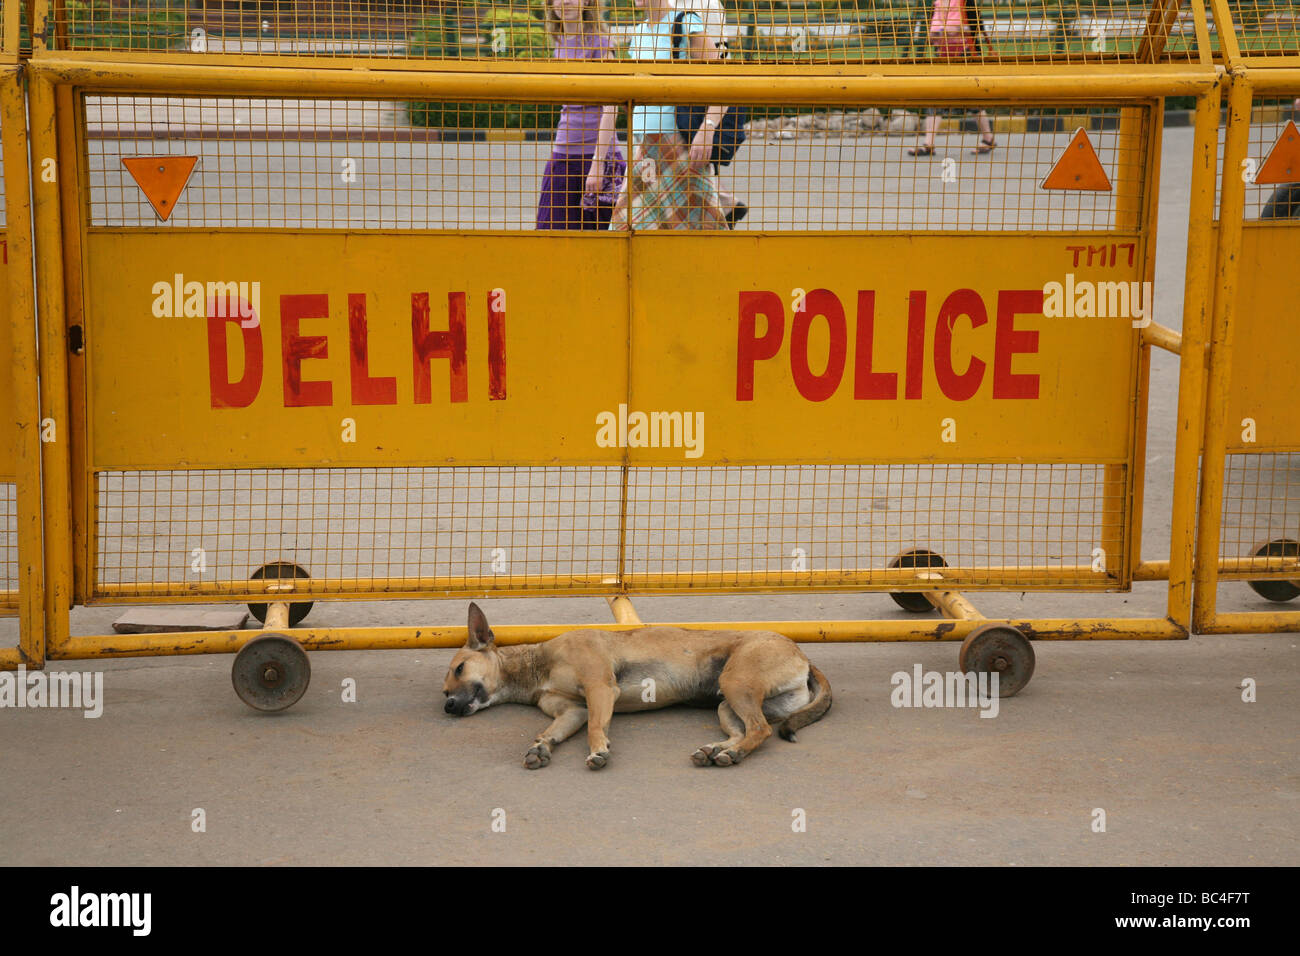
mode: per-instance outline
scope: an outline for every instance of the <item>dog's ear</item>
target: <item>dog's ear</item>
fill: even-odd
[[[470,603],[468,617],[468,635],[467,646],[474,651],[484,650],[494,643],[494,635],[483,612],[476,603]]]

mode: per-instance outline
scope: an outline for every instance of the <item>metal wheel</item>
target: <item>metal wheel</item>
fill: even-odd
[[[1272,602],[1283,603],[1300,596],[1300,588],[1295,581],[1279,580],[1248,581],[1249,586],[1262,597]],[[1262,557],[1300,557],[1300,542],[1284,538],[1270,541],[1256,549],[1253,556]]]
[[[295,564],[288,562],[272,562],[255,569],[249,580],[307,580],[311,577],[306,570]],[[290,604],[288,626],[295,627],[305,618],[312,608],[314,602],[298,602]],[[248,608],[253,617],[265,625],[267,607],[267,603],[248,603]]]
[[[962,673],[998,673],[998,696],[1002,698],[1014,696],[1029,682],[1035,667],[1035,654],[1031,644],[1018,629],[1004,625],[991,624],[978,627],[968,635],[962,645],[959,657],[959,667]]]
[[[889,565],[890,568],[920,568],[947,567],[946,562],[941,555],[928,549],[916,548],[904,552],[892,560]],[[936,610],[924,593],[909,591],[889,592],[890,596],[898,606],[912,613],[924,613]]]
[[[257,710],[265,712],[278,712],[289,708],[303,696],[310,682],[311,668],[308,655],[296,640],[281,634],[267,633],[251,640],[243,646],[236,656],[232,669],[232,683],[237,694],[244,703]]]

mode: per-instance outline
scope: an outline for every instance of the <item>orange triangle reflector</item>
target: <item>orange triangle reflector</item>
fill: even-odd
[[[1042,189],[1110,191],[1112,186],[1084,128],[1080,127],[1075,133],[1069,144],[1041,184]]]
[[[1254,183],[1258,185],[1300,182],[1300,132],[1294,120],[1289,120],[1255,177]]]
[[[160,220],[167,221],[174,209],[175,203],[186,186],[198,160],[198,156],[158,156],[146,157],[122,158],[122,162],[154,209]]]

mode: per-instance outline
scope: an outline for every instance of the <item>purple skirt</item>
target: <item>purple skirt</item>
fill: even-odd
[[[594,197],[584,197],[584,188],[592,153],[553,153],[545,168],[537,212],[536,229],[570,229],[601,230],[607,228],[614,208],[614,201],[624,173],[625,163],[621,153],[614,147],[606,161],[605,177],[600,194]]]

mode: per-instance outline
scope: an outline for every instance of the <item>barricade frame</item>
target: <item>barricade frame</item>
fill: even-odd
[[[1234,348],[1235,316],[1241,294],[1243,240],[1247,228],[1262,228],[1244,222],[1246,180],[1232,172],[1242,169],[1249,155],[1254,102],[1263,95],[1300,93],[1300,55],[1243,56],[1225,0],[1212,0],[1217,20],[1228,27],[1221,30],[1230,81],[1223,149],[1223,171],[1216,235],[1216,259],[1205,418],[1204,450],[1201,464],[1197,527],[1198,534],[1194,581],[1193,631],[1206,634],[1262,634],[1300,630],[1300,610],[1219,612],[1217,587],[1221,581],[1262,581],[1295,580],[1300,561],[1286,556],[1225,559],[1221,554],[1230,423],[1228,419]],[[1267,227],[1299,232],[1296,227]]]
[[[377,75],[342,69],[282,67],[274,70],[150,63],[95,62],[46,54],[33,59],[33,110],[50,119],[34,129],[34,147],[68,156],[68,133],[78,129],[69,109],[82,91],[141,93],[184,90],[186,94],[271,95],[312,90],[315,95],[397,97],[416,94],[451,99],[565,101],[582,85],[582,97],[620,102],[644,96],[686,102],[760,102],[841,103],[862,100],[996,102],[1039,100],[1142,105],[1173,94],[1197,97],[1198,162],[1193,173],[1192,234],[1188,256],[1189,293],[1186,297],[1183,334],[1153,325],[1142,331],[1140,353],[1137,449],[1129,481],[1131,532],[1126,560],[1131,581],[1169,580],[1168,613],[1164,618],[1033,619],[1000,621],[983,619],[957,592],[924,590],[925,584],[913,582],[950,621],[733,622],[683,625],[771,628],[803,641],[961,640],[983,624],[1005,623],[1036,639],[1183,639],[1188,634],[1195,483],[1186,467],[1176,473],[1171,560],[1142,562],[1140,526],[1146,417],[1146,387],[1151,347],[1181,352],[1178,445],[1179,462],[1196,457],[1200,435],[1204,364],[1197,361],[1204,317],[1208,280],[1208,223],[1212,214],[1220,73],[1203,67],[1148,66],[1119,76],[1090,68],[1035,74],[1009,68],[976,77],[948,69],[873,69],[870,75],[844,75],[831,85],[822,77],[691,75],[681,71],[608,75],[594,92],[590,76],[551,73],[482,75],[466,71],[389,70]],[[66,448],[46,449],[47,566],[50,657],[57,659],[235,652],[258,631],[201,632],[158,635],[69,636],[68,613],[73,591],[74,553],[70,506],[72,465]],[[60,254],[42,258],[43,395],[48,413],[69,415],[65,296],[78,294],[62,258],[73,238],[75,184],[67,177],[60,188],[50,188],[37,210],[37,240]],[[286,630],[307,649],[459,646],[465,628],[301,628]],[[502,643],[545,640],[567,627],[497,628]],[[618,629],[640,625],[625,592],[608,594]],[[1159,132],[1152,129],[1148,163],[1158,163]],[[853,590],[886,590],[890,584]]]

